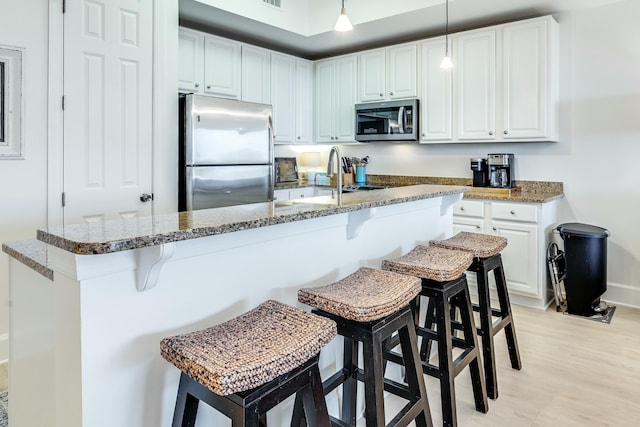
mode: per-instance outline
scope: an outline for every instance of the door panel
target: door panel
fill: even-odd
[[[140,202],[141,193],[152,193],[152,103],[152,19],[153,5],[151,1],[125,0],[68,0],[64,20],[64,187],[66,203],[64,217],[64,224],[151,214],[151,203]]]

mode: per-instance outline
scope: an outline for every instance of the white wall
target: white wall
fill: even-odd
[[[640,229],[637,216],[640,211],[640,32],[637,28],[640,11],[640,1],[630,0],[603,7],[588,9],[559,16],[561,39],[560,55],[561,59],[561,92],[560,143],[496,144],[475,144],[426,146],[414,144],[373,144],[365,146],[343,146],[343,152],[360,157],[369,154],[372,160],[367,173],[437,176],[471,177],[468,158],[494,152],[515,152],[518,180],[564,181],[565,197],[562,210],[562,222],[575,221],[605,227],[611,234],[608,243],[608,271],[609,289],[605,297],[612,301],[640,306]]]
[[[47,169],[47,47],[48,9],[47,2],[32,0],[17,1],[9,0],[0,0],[0,45],[20,47],[24,49],[23,60],[24,86],[24,108],[23,112],[25,153],[25,160],[0,160],[0,242],[35,237],[35,229],[46,225]],[[0,361],[8,357],[6,335],[8,331],[8,257],[4,252],[0,252]]]

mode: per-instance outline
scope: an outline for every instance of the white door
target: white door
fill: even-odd
[[[152,203],[140,201],[152,193],[152,24],[153,0],[67,0],[64,18],[64,200],[64,224],[152,214]]]

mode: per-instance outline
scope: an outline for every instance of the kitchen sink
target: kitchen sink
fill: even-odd
[[[342,189],[342,193],[348,193],[364,191],[369,191],[389,188],[388,186],[372,185],[346,184],[348,185],[343,185]]]

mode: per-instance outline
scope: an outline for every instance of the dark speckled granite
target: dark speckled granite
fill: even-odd
[[[308,198],[291,201],[271,202],[143,217],[43,229],[37,231],[37,238],[41,241],[76,254],[102,254],[227,233],[351,212],[369,208],[384,206],[461,193],[469,191],[471,187],[438,185],[413,185],[403,187],[374,191],[344,194],[339,201],[329,196]]]
[[[481,199],[535,203],[542,203],[563,197],[563,183],[559,182],[537,181],[516,181],[516,187],[520,190],[508,194],[492,193],[483,188],[472,187],[472,191],[465,193],[463,197],[471,199]],[[421,184],[454,185],[470,186],[472,182],[470,178],[430,177],[387,175],[367,175],[367,183],[371,185],[386,185],[395,186]]]

